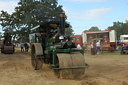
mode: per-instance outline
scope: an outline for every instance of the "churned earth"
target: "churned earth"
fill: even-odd
[[[66,79],[58,78],[54,75],[54,71],[46,66],[44,64],[42,70],[34,70],[31,65],[31,61],[30,52],[21,52],[19,51],[21,50],[16,48],[16,50],[14,54],[1,54],[0,52],[0,85],[128,85],[128,55],[120,55],[119,52],[114,52],[112,53],[108,52],[104,52],[101,54],[93,56],[89,54],[91,53],[89,52],[85,52],[85,62],[89,64],[89,68],[86,69],[82,79]]]

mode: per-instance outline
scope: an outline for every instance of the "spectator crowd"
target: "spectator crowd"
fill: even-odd
[[[20,48],[21,46],[21,52],[25,52],[23,51],[28,52],[29,48],[29,47],[28,43],[21,43]]]

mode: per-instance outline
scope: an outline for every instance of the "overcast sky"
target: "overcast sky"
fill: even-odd
[[[108,26],[112,26],[114,21],[126,22],[125,21],[125,19],[128,19],[128,0],[58,0],[58,5],[62,5],[65,12],[68,17],[67,21],[70,22],[70,23],[72,26],[75,34],[80,34],[85,30],[87,30],[93,26],[95,26],[99,27],[99,29],[103,30],[107,29]],[[7,13],[12,13],[14,10],[15,6],[17,6],[17,2],[20,0],[0,0],[0,11],[3,10],[9,12]],[[0,30],[1,32],[1,27]]]

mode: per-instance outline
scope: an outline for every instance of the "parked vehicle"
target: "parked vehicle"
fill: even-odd
[[[76,46],[77,46],[79,43],[81,47],[83,47],[82,40],[82,36],[80,35],[73,35],[69,37],[73,40],[71,41],[74,42]]]
[[[120,35],[120,42],[123,43],[128,43],[128,35]]]

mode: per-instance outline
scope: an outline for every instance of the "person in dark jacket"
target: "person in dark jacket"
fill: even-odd
[[[24,44],[25,50],[27,53],[29,48],[29,47],[27,43]]]
[[[21,52],[24,52],[24,45],[25,44],[21,43]]]

